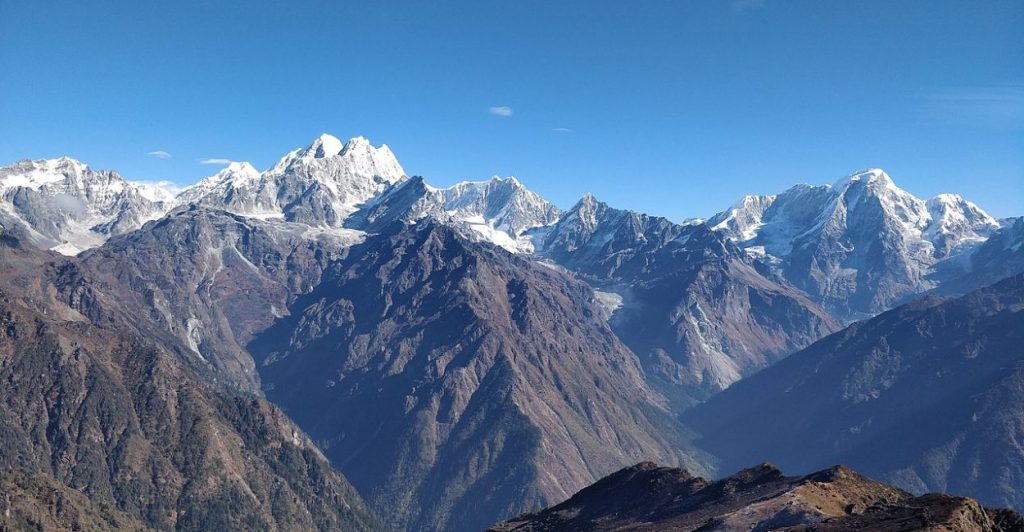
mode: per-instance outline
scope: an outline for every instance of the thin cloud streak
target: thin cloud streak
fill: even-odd
[[[166,151],[162,150],[157,150],[153,151],[147,152],[147,155],[155,158],[164,159],[168,159],[172,157],[170,153]]]
[[[493,115],[503,117],[509,117],[513,115],[513,111],[511,107],[505,106],[494,106],[489,108],[488,112]]]
[[[1024,82],[1016,82],[988,87],[965,87],[941,89],[924,94],[924,99],[930,113],[940,119],[991,125],[1002,125],[1019,126],[1024,120]]]
[[[206,158],[208,159],[203,159],[199,161],[201,164],[210,165],[225,165],[230,164],[235,161],[230,159],[220,158]]]

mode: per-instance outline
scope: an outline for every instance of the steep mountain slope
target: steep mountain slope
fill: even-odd
[[[98,245],[111,236],[135,229],[146,221],[160,217],[173,205],[174,199],[170,193],[155,186],[127,181],[115,172],[92,170],[80,162],[67,157],[50,160],[25,160],[0,169],[0,222],[9,228],[20,226],[21,231],[34,245],[72,255],[84,249]]]
[[[0,233],[0,381],[0,468],[47,476],[92,500],[94,508],[113,507],[130,518],[160,529],[335,529],[378,530],[379,524],[350,485],[329,466],[315,446],[277,409],[261,399],[229,395],[202,382],[159,343],[140,335],[90,320],[96,302],[108,299],[68,267],[76,261],[37,251],[5,233]],[[65,288],[75,286],[69,306]],[[61,513],[49,517],[61,520],[75,516]],[[109,524],[120,519],[112,514],[103,516]],[[52,497],[68,498],[59,487]],[[32,508],[31,498],[18,503]],[[78,497],[71,494],[70,504],[77,505]]]
[[[488,244],[471,242],[453,228],[425,220],[410,227],[397,224],[353,247],[324,273],[320,286],[297,300],[290,313],[248,345],[259,361],[267,396],[281,406],[319,442],[332,461],[392,523],[411,529],[472,530],[530,508],[560,500],[604,474],[647,456],[698,467],[697,460],[680,450],[685,448],[661,396],[649,389],[634,355],[620,343],[605,323],[586,285]]]
[[[806,291],[842,319],[855,319],[870,316],[887,309],[906,298],[933,288],[940,282],[962,273],[955,268],[957,258],[967,255],[1001,226],[998,222],[975,205],[957,195],[943,194],[924,202],[899,188],[884,171],[872,168],[849,176],[830,186],[798,185],[776,196],[747,196],[729,209],[708,220],[707,225],[723,232],[751,253],[766,256],[792,284]]]
[[[661,388],[682,406],[709,395],[837,329],[836,321],[803,294],[776,278],[720,234],[702,225],[676,225],[665,219],[612,208],[588,195],[550,227],[537,233],[541,256],[576,273],[600,290],[616,295],[621,303],[610,319],[617,334],[642,358],[649,376],[664,384]]]
[[[257,220],[193,205],[173,212],[139,230],[108,241],[104,246],[85,252],[73,266],[88,287],[98,287],[106,297],[95,303],[92,319],[137,332],[183,350],[177,354],[196,371],[212,380],[255,393],[260,389],[252,358],[244,347],[254,335],[269,326],[274,319],[284,313],[297,295],[312,290],[331,257],[362,236],[334,231],[316,232],[301,224]]]
[[[702,436],[697,443],[722,459],[722,467],[729,468],[754,459],[769,459],[791,469],[808,470],[839,461],[913,492],[946,491],[975,497],[987,504],[1024,508],[1024,452],[1019,445],[1024,425],[1024,275],[1019,275],[948,302],[929,297],[855,324],[741,382],[683,416]]]
[[[139,521],[131,518],[109,505],[94,502],[79,492],[43,475],[31,475],[15,471],[0,471],[0,517],[0,530],[83,530],[138,531],[152,530]]]
[[[627,530],[801,530],[836,531],[853,529],[899,531],[940,530],[965,532],[1015,530],[1024,526],[1024,518],[1011,510],[985,509],[975,500],[939,494],[917,497],[868,478],[841,466],[798,477],[786,477],[779,470],[768,464],[744,470],[727,478],[712,482],[692,475],[685,470],[661,467],[646,461],[609,475],[561,504],[539,512],[524,515],[491,528],[492,532],[581,530],[598,531]]]
[[[363,203],[405,178],[404,171],[386,144],[375,148],[365,137],[356,137],[345,143],[326,133],[313,141],[308,147],[292,151],[266,172],[260,173],[248,163],[233,163],[216,174],[184,190],[177,199],[181,204],[198,204],[249,217],[279,219],[320,227],[340,227],[346,218]]]

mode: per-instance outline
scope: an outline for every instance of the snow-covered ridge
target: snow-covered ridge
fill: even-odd
[[[512,251],[533,251],[533,242],[524,236],[528,230],[549,225],[557,221],[560,214],[558,208],[527,188],[514,177],[502,178],[495,176],[485,181],[465,181],[444,189],[437,189],[436,192],[446,214],[465,223],[483,238]]]
[[[344,143],[332,135],[322,134],[308,146],[290,151],[268,170],[260,172],[247,162],[232,163],[217,173],[184,190],[178,197],[180,204],[195,203],[223,209],[236,214],[266,219],[276,218],[317,227],[340,228],[347,217],[363,203],[406,178],[404,170],[386,144],[376,148],[365,137],[355,137]]]
[[[746,196],[727,210],[709,219],[707,223],[714,229],[725,231],[737,242],[765,245],[769,253],[785,255],[791,247],[791,240],[816,231],[823,231],[832,223],[850,224],[847,213],[857,208],[859,201],[875,198],[883,216],[899,225],[908,239],[926,242],[922,249],[940,258],[966,243],[982,241],[1000,227],[1000,223],[974,204],[955,194],[941,194],[928,200],[922,200],[898,187],[889,175],[881,169],[874,168],[860,171],[840,179],[831,185],[798,185],[778,195]]]
[[[712,229],[722,232],[749,252],[781,266],[791,281],[812,293],[817,292],[843,306],[849,298],[862,298],[860,312],[869,314],[906,295],[926,291],[936,283],[935,270],[940,263],[950,263],[965,255],[999,229],[1000,223],[972,203],[955,194],[941,194],[925,201],[900,188],[886,172],[877,168],[860,171],[842,178],[830,185],[797,185],[777,195],[747,197],[707,221]]]
[[[436,188],[425,183],[422,178],[416,177],[398,184],[366,204],[355,225],[364,228],[374,228],[395,220],[414,222],[424,218],[434,219],[466,229],[467,236],[495,244],[513,252],[533,252],[533,242],[529,232],[533,229],[553,224],[559,217],[559,209],[512,177],[505,178],[495,177],[482,181],[464,181],[447,188]]]
[[[419,180],[412,184],[388,145],[374,146],[366,137],[355,137],[346,142],[325,133],[304,147],[290,151],[270,168],[262,172],[248,162],[231,162],[209,177],[174,193],[156,183],[129,182],[112,172],[94,172],[81,162],[68,158],[40,161],[24,161],[0,170],[0,188],[6,195],[27,187],[49,203],[68,204],[67,190],[74,190],[75,201],[92,209],[90,216],[72,216],[59,224],[64,228],[52,235],[39,234],[35,241],[69,254],[102,244],[110,235],[136,228],[178,206],[201,205],[252,218],[300,224],[319,231],[346,231],[347,221],[354,212],[371,209],[390,199],[398,204],[384,218],[402,218],[412,221],[427,214],[469,229],[468,234],[517,252],[532,252],[532,241],[523,235],[531,229],[551,224],[559,217],[559,210],[513,177],[463,182],[447,188],[434,188]],[[29,206],[22,214],[9,202],[0,208],[5,224],[21,226],[34,235],[44,229],[60,209]],[[117,194],[132,196],[135,215],[122,218],[113,213],[101,216],[92,211],[103,211]],[[118,231],[109,230],[116,218]],[[413,195],[397,200],[394,195]]]
[[[48,160],[24,160],[0,169],[0,224],[21,228],[35,244],[67,254],[75,254],[84,249],[98,245],[111,236],[137,228],[147,221],[158,218],[174,206],[174,195],[159,184],[128,181],[115,172],[93,170],[79,161],[66,156]]]

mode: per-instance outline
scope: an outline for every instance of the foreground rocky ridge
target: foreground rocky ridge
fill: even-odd
[[[490,532],[583,530],[598,531],[633,530],[734,530],[838,531],[854,529],[900,531],[937,530],[960,531],[1009,531],[1024,528],[1024,518],[1011,510],[984,509],[976,500],[940,494],[933,494],[917,497],[839,466],[808,475],[789,477],[770,464],[764,464],[712,482],[681,469],[661,467],[647,461],[609,475],[560,504],[538,512],[523,515],[490,528]]]

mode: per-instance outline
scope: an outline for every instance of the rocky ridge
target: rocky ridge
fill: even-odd
[[[492,527],[490,532],[577,530],[605,531],[622,530],[697,530],[834,531],[855,529],[902,531],[933,530],[964,531],[994,531],[1015,530],[1024,525],[1024,518],[1011,510],[984,509],[976,500],[939,494],[918,497],[863,476],[843,466],[838,466],[803,476],[786,476],[771,464],[762,464],[716,481],[706,480],[683,469],[660,467],[650,462],[644,462],[609,475],[560,504],[544,510],[524,515]]]

